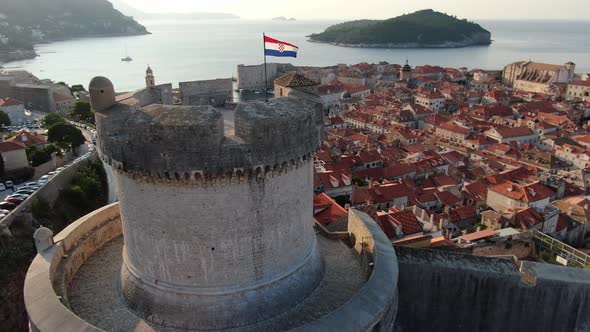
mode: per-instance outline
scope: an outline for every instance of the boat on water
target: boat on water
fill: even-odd
[[[121,59],[121,61],[128,62],[133,61],[133,59],[128,55],[127,46],[125,46],[125,57]]]

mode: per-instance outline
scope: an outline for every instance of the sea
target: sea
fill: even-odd
[[[38,58],[2,64],[7,69],[24,69],[41,78],[86,86],[92,77],[100,75],[109,77],[113,81],[117,91],[128,91],[140,88],[145,85],[144,76],[148,64],[154,71],[157,83],[172,83],[176,86],[183,81],[236,77],[237,64],[259,64],[263,62],[263,32],[274,38],[295,44],[300,48],[298,58],[268,58],[268,62],[288,62],[295,65],[328,66],[336,64],[375,63],[382,61],[404,64],[407,59],[412,66],[427,64],[474,69],[499,70],[508,63],[524,60],[561,64],[571,61],[577,64],[577,73],[590,73],[590,44],[587,33],[590,29],[590,21],[477,21],[492,33],[493,45],[451,49],[385,49],[351,48],[309,42],[307,36],[321,31],[338,21],[261,21],[236,19],[232,20],[151,20],[142,22],[152,34],[143,36],[103,38],[86,38],[36,45]],[[128,54],[134,60],[128,63],[120,60]]]

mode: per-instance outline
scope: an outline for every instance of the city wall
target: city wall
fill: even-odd
[[[258,65],[246,65],[240,64],[237,68],[238,78],[237,76],[238,84],[238,89],[249,90],[257,90],[264,89],[265,85],[265,69],[264,64]],[[296,68],[290,64],[268,63],[266,66],[267,85],[270,90],[274,85],[273,81],[282,75],[294,70]]]
[[[71,180],[78,171],[87,165],[90,161],[97,160],[97,155],[95,154],[87,158],[86,158],[66,168],[54,176],[42,187],[34,193],[25,201],[3,219],[0,222],[0,235],[12,236],[11,228],[13,227],[13,223],[17,221],[24,224],[19,226],[32,227],[32,213],[30,207],[35,200],[40,198],[46,200],[51,206],[59,196],[60,191],[70,184]]]
[[[400,273],[398,287],[400,300],[397,324],[401,331],[431,331],[434,327],[441,331],[574,331],[578,332],[590,331],[590,271],[530,262],[523,262],[523,274],[513,262],[507,260],[428,250],[396,247]]]
[[[77,317],[67,306],[68,302],[68,295],[66,290],[72,278],[88,257],[92,255],[106,243],[122,233],[118,202],[100,209],[76,221],[54,237],[55,245],[36,256],[30,267],[25,280],[24,297],[25,303],[29,317],[32,332],[45,331],[102,331]]]
[[[202,105],[223,106],[225,102],[231,99],[233,82],[231,78],[221,79],[197,81],[185,82],[180,82],[179,85],[183,105],[189,105],[193,106]]]

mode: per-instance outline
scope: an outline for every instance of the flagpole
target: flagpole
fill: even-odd
[[[263,45],[264,59],[264,63],[265,89],[264,91],[265,101],[268,101],[268,97],[267,70],[266,54],[265,50],[266,46],[265,38],[265,34],[263,31]]]

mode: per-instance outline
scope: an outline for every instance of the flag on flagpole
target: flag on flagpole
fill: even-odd
[[[284,57],[292,57],[297,58],[298,47],[292,44],[274,39],[264,35],[265,52],[265,56]]]

